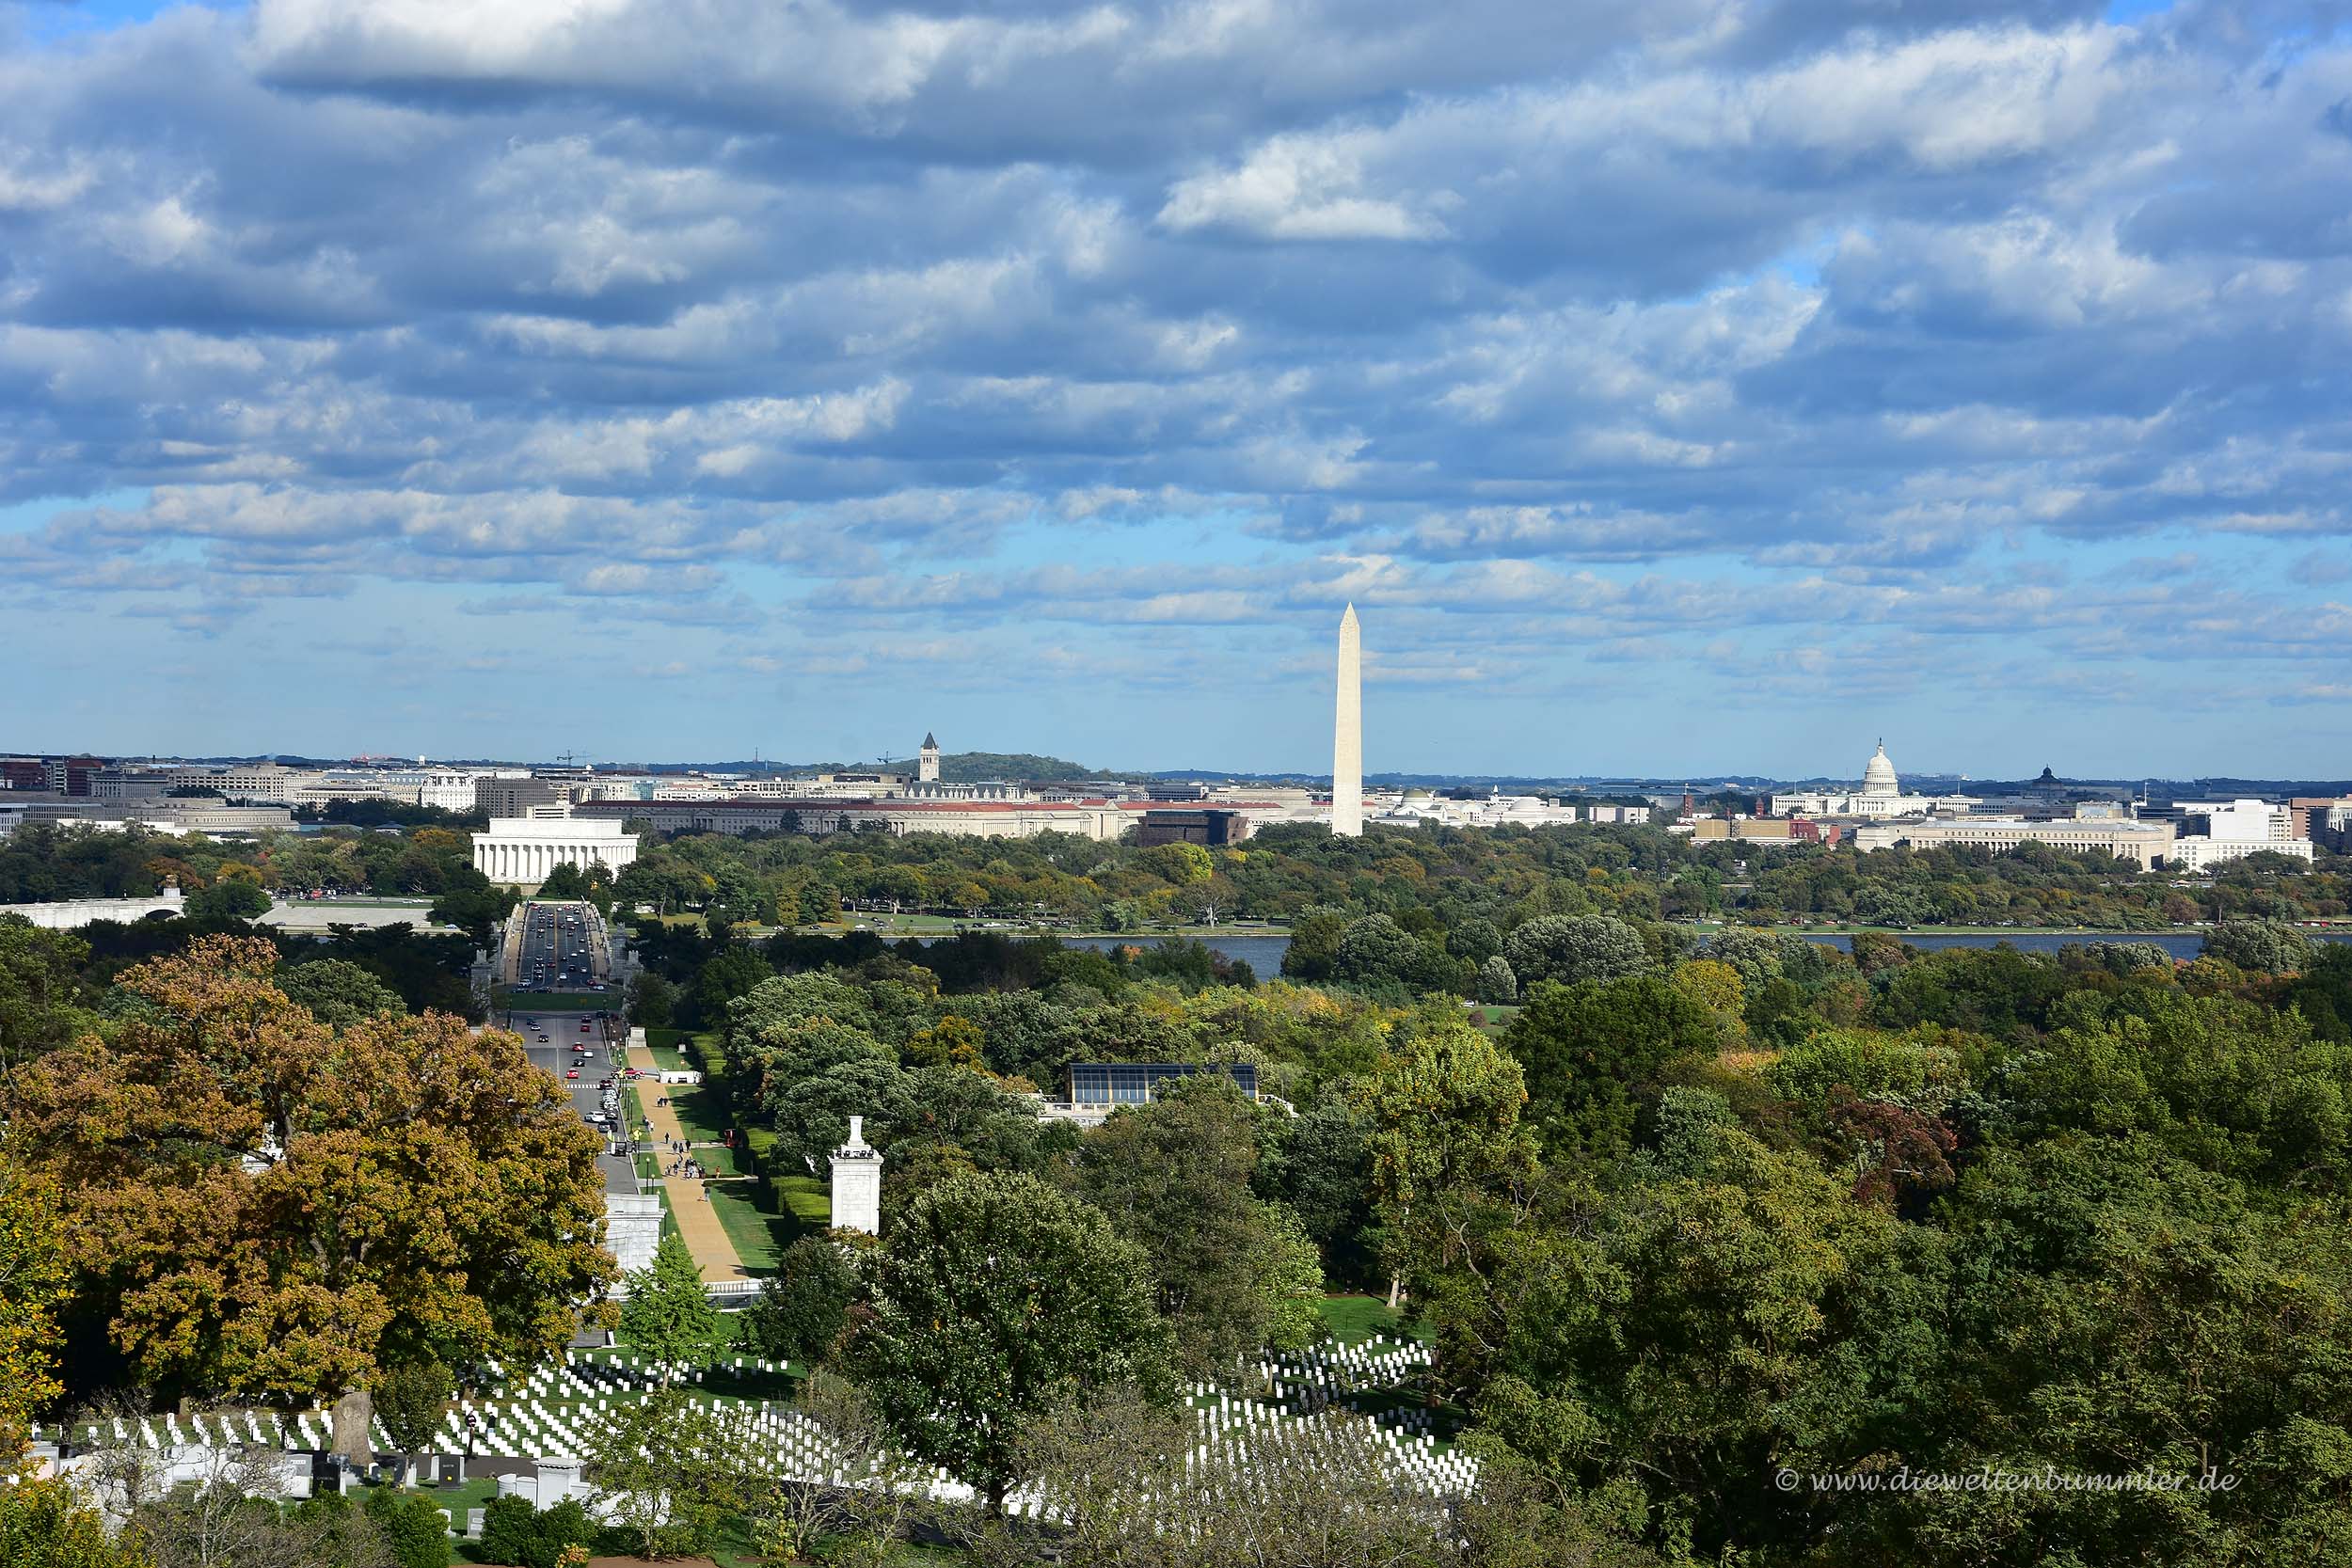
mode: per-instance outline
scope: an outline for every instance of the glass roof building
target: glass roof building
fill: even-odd
[[[1140,1105],[1152,1101],[1157,1085],[1167,1080],[1204,1072],[1224,1072],[1252,1100],[1258,1099],[1258,1072],[1253,1064],[1121,1063],[1071,1063],[1065,1071],[1065,1102],[1078,1111],[1106,1111],[1123,1105]]]

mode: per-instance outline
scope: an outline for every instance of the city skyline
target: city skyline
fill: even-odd
[[[386,8],[317,0],[170,8],[117,4],[0,8],[0,610],[39,652],[0,697],[0,728],[28,746],[181,752],[871,755],[929,725],[1115,766],[1322,771],[1331,617],[1351,599],[1381,629],[1362,673],[1376,772],[1812,774],[1883,728],[1913,756],[1980,774],[2323,776],[2352,771],[2352,521],[2335,490],[2352,390],[2352,271],[2327,192],[2352,182],[2352,55],[2324,8],[2022,4],[1850,18],[1836,8],[1647,7],[1603,16],[1490,0],[1446,20],[1304,4],[1200,25],[1184,8],[976,9],[925,33],[875,9],[716,6],[691,30],[648,5]]]

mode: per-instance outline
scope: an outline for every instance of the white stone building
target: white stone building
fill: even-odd
[[[472,834],[474,866],[496,884],[535,889],[558,864],[570,863],[584,870],[592,862],[616,873],[636,860],[640,839],[616,819],[574,816],[565,806],[536,806],[525,816],[491,818],[486,832]]]
[[[2179,837],[2170,863],[2183,870],[2198,871],[2260,852],[2275,852],[2309,863],[2314,851],[2311,840],[2294,835],[2294,814],[2290,807],[2252,799],[2240,799],[2229,801],[2180,802],[2183,816],[2202,818],[2208,832]]]
[[[1773,816],[1839,816],[1882,819],[1915,816],[1963,815],[1982,803],[1981,799],[1958,795],[1931,797],[1903,792],[1897,773],[1881,742],[1867,765],[1860,791],[1850,793],[1827,792],[1798,792],[1772,796],[1769,805]]]
[[[2176,841],[2174,826],[2167,822],[2081,820],[2075,819],[2032,820],[2017,817],[1963,817],[1948,819],[1931,818],[1862,825],[1853,833],[1857,848],[1864,852],[1906,844],[1916,849],[1963,845],[2007,852],[2031,842],[2068,851],[2102,851],[2137,863],[2143,870],[2171,863]]]

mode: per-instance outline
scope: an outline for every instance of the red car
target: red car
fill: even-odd
[[[580,1076],[580,1070],[576,1066],[566,1070],[566,1076],[567,1080],[577,1080]]]
[[[584,1033],[592,1033],[592,1026],[589,1022],[583,1021],[580,1026],[580,1032]]]

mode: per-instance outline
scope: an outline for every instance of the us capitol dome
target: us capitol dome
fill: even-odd
[[[1867,765],[1863,778],[1862,794],[1867,797],[1896,797],[1901,794],[1896,770],[1885,752],[1883,739],[1878,742],[1876,751]]]
[[[1771,806],[1773,814],[1826,817],[1848,817],[1879,820],[1917,816],[1963,815],[1981,802],[1978,798],[1957,795],[1931,797],[1905,793],[1882,739],[1866,766],[1860,789],[1851,794],[1840,791],[1803,791],[1772,796]]]

